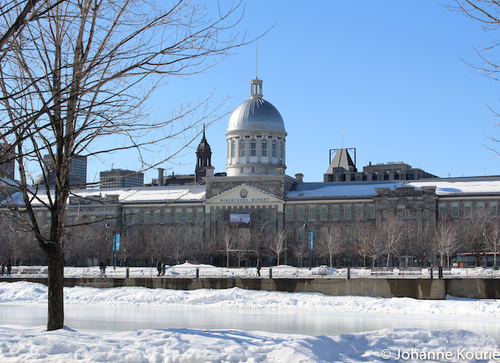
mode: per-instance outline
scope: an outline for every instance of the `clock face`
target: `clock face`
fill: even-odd
[[[242,198],[246,198],[248,194],[248,191],[244,188],[240,190],[240,197]]]

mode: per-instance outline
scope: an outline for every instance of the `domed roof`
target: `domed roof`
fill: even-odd
[[[259,129],[280,131],[281,132],[286,133],[283,120],[278,110],[269,102],[265,101],[262,97],[262,81],[258,79],[251,80],[252,87],[251,98],[239,105],[230,117],[227,132],[242,130],[248,130]]]

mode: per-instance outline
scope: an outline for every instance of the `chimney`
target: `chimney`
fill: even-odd
[[[166,170],[162,168],[158,168],[158,185],[160,186],[164,186],[164,170]]]
[[[296,180],[301,183],[303,182],[303,177],[305,176],[301,173],[297,173],[299,174],[295,174]]]

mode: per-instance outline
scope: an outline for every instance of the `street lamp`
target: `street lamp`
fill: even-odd
[[[116,268],[116,251],[118,247],[119,249],[119,235],[117,235],[113,230],[111,234],[112,236],[112,247],[111,260],[113,265],[113,269],[115,272]],[[105,226],[108,230],[111,227],[109,222],[107,222]]]
[[[309,270],[311,270],[312,266],[311,259],[312,259],[313,239],[313,235],[311,231],[310,236],[308,239],[307,229],[308,225],[306,219],[306,224],[305,222],[303,226],[304,230],[304,237],[306,241],[308,247],[309,263]]]

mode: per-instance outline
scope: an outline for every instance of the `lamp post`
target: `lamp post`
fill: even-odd
[[[111,261],[113,265],[113,269],[115,272],[116,268],[116,250],[119,249],[119,236],[121,235],[117,235],[114,231],[111,231],[112,240],[112,244]],[[109,222],[107,222],[105,226],[108,230],[111,227]]]
[[[313,235],[311,232],[309,237],[308,239],[307,229],[308,225],[307,222],[307,218],[306,220],[306,224],[305,222],[303,226],[304,230],[304,237],[306,241],[308,248],[309,269],[310,271],[312,267],[312,263],[311,261],[312,257],[313,241]]]

